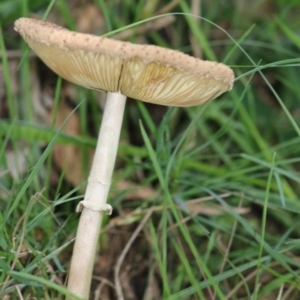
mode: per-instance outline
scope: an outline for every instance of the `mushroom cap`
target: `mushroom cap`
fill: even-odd
[[[70,31],[54,24],[28,18],[20,18],[15,23],[15,30],[19,32],[32,49],[44,62],[52,70],[69,81],[87,88],[111,92],[119,92],[129,97],[156,104],[174,106],[191,106],[200,104],[216,97],[232,88],[234,80],[234,73],[230,68],[220,63],[200,60],[180,52],[151,45],[141,45],[85,34]]]

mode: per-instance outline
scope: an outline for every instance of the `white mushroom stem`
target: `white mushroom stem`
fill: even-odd
[[[110,212],[111,206],[106,203],[111,183],[112,175],[116,158],[126,99],[126,97],[119,93],[108,93],[103,117],[94,158],[92,167],[89,178],[84,200],[78,206],[79,211],[83,208],[78,227],[70,269],[68,284],[68,289],[76,295],[84,299],[88,299],[90,290],[91,280],[96,252],[101,226],[103,211]]]

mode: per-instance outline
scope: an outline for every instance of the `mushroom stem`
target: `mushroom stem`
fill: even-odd
[[[80,219],[73,251],[69,275],[68,285],[68,289],[73,293],[84,299],[88,299],[89,295],[92,275],[97,245],[101,227],[102,215],[101,209],[109,211],[109,207],[106,203],[111,183],[112,174],[116,158],[126,99],[126,97],[119,93],[108,93],[103,117],[94,158],[89,178],[85,196],[82,206],[84,206]]]

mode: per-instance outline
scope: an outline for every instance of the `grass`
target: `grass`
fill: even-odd
[[[90,1],[92,10],[87,10],[88,3],[79,8],[72,2],[34,0],[30,1],[2,0],[0,6],[0,44],[1,58],[0,91],[1,100],[0,111],[0,247],[0,299],[62,299],[67,293],[65,285],[78,218],[74,208],[82,197],[89,167],[90,154],[96,143],[96,135],[101,119],[98,94],[68,84],[59,80],[29,53],[26,46],[12,29],[14,20],[21,16],[32,15],[41,19],[48,15],[59,23],[73,29],[83,26],[81,22],[92,19],[100,23],[93,29],[95,34],[104,34],[155,16],[160,12],[173,14],[174,20],[172,24],[155,31],[148,30],[144,35],[136,34],[135,27],[128,27],[132,32],[129,39],[134,42],[148,42],[180,50],[192,55],[196,44],[205,58],[224,62],[232,67],[237,78],[233,90],[206,105],[192,108],[167,108],[128,101],[110,199],[114,212],[112,217],[105,219],[100,248],[96,259],[93,282],[91,289],[94,299],[116,299],[113,272],[119,257],[139,223],[145,221],[144,227],[132,244],[120,267],[119,278],[126,299],[299,299],[299,215],[300,211],[299,190],[300,95],[299,86],[299,6],[296,1],[255,1],[249,6],[237,0],[223,2],[216,6],[209,1],[201,1],[202,19],[190,18],[193,11],[189,2],[180,1],[174,8],[166,9],[167,1],[138,1],[134,6],[131,1]],[[90,15],[97,7],[104,14]],[[67,164],[61,157],[72,158],[72,164]],[[62,115],[70,116],[64,122],[60,120]]]

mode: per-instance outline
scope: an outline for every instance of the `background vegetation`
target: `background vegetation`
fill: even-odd
[[[95,262],[91,299],[116,299],[115,286],[120,281],[125,299],[299,299],[299,227],[299,196],[300,90],[299,86],[300,8],[299,1],[267,0],[242,0],[220,1],[197,0],[185,1],[127,0],[121,1],[81,0],[1,0],[0,5],[0,47],[1,51],[0,82],[0,299],[62,299],[78,218],[74,208],[82,197],[101,117],[104,96],[79,88],[59,79],[37,59],[13,29],[13,21],[22,16],[43,18],[74,30],[100,35],[120,29],[113,37],[139,43],[149,43],[179,50],[197,57],[224,62],[233,68],[237,79],[233,90],[206,105],[192,108],[171,108],[148,105],[132,100],[128,101],[110,199],[114,212],[103,224],[105,230],[101,237],[101,247]],[[168,15],[125,29],[128,25],[162,14]],[[126,245],[130,248],[124,257],[124,251]],[[194,19],[191,14],[204,17]]]

